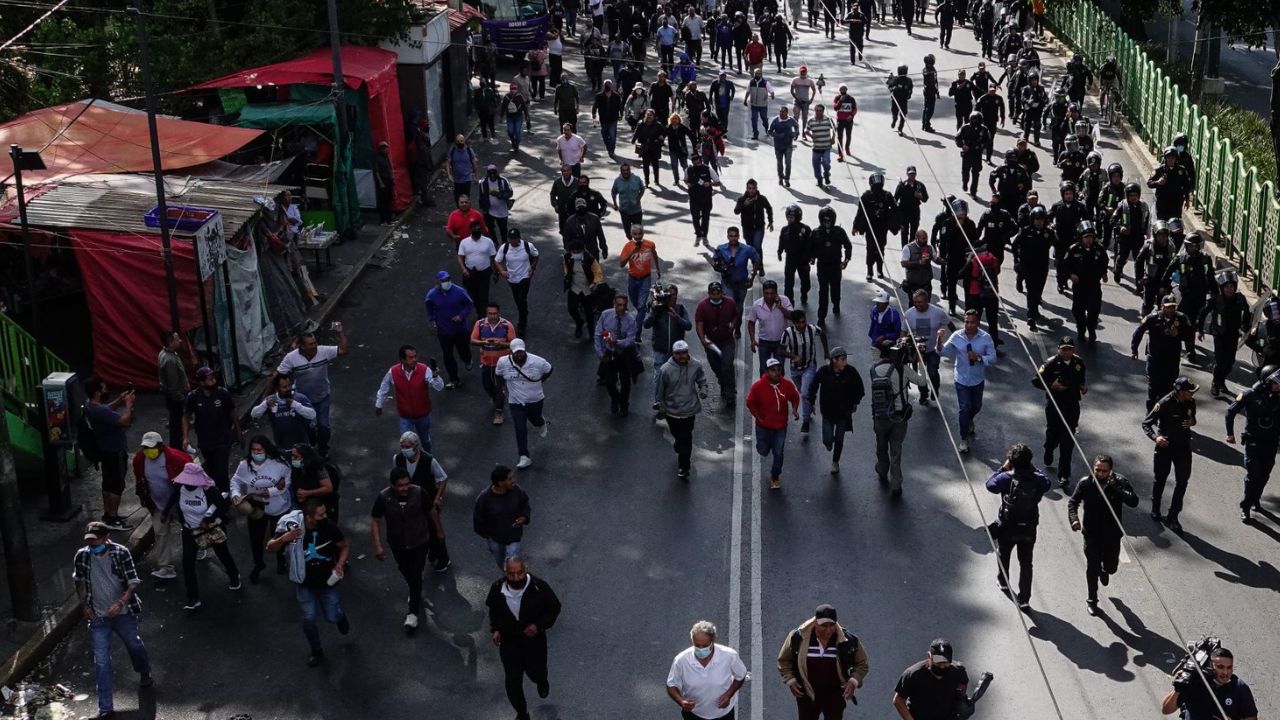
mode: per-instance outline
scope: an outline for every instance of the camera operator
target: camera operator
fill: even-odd
[[[692,329],[693,325],[687,311],[678,301],[678,289],[676,285],[659,283],[651,289],[650,310],[643,322],[644,329],[652,328],[651,343],[653,354],[653,368],[655,376],[670,357],[674,343],[685,340],[685,333]],[[655,379],[653,410],[658,411],[658,387]]]
[[[1233,673],[1234,662],[1232,653],[1224,647],[1218,647],[1210,653],[1209,660],[1212,673],[1204,677],[1204,671],[1189,658],[1193,662],[1174,675],[1173,688],[1162,700],[1161,712],[1167,716],[1180,709],[1182,720],[1255,720],[1258,714],[1253,695],[1248,685]],[[1227,714],[1225,719],[1220,713],[1219,708]]]
[[[961,663],[953,662],[953,649],[951,643],[939,637],[932,642],[924,660],[913,664],[904,671],[895,688],[892,703],[902,720],[951,720],[957,716],[957,700],[964,698],[969,681],[967,672]]]
[[[925,379],[906,363],[908,352],[913,352],[908,341],[891,342],[883,341],[878,346],[879,358],[869,371],[869,380],[877,459],[875,469],[879,482],[889,484],[893,499],[900,498],[902,493],[902,476],[901,467],[902,445],[906,436],[912,411],[907,384],[925,385]]]

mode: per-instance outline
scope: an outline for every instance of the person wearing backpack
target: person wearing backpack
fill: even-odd
[[[913,411],[910,401],[907,383],[926,385],[926,379],[905,363],[901,348],[889,343],[883,343],[878,346],[879,357],[869,372],[869,378],[874,432],[876,437],[876,474],[881,483],[889,483],[892,498],[902,497],[902,473],[901,468],[902,446],[907,433],[908,423]]]
[[[827,603],[815,608],[814,616],[789,633],[777,655],[777,667],[782,679],[796,700],[799,720],[816,720],[820,715],[827,720],[840,720],[848,700],[856,704],[855,691],[862,686],[869,671],[869,658],[859,639],[838,623],[836,609]]]
[[[996,542],[999,558],[997,581],[1002,592],[1009,595],[1009,561],[1016,548],[1019,564],[1019,586],[1016,600],[1021,610],[1029,610],[1033,571],[1033,553],[1039,516],[1038,505],[1042,498],[1052,487],[1049,478],[1033,465],[1033,451],[1026,444],[1018,443],[1009,448],[1002,466],[986,480],[987,491],[1001,496],[1001,504],[996,522],[989,528]]]

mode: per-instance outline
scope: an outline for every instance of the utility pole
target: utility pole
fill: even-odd
[[[30,313],[30,328],[39,345],[38,333],[41,328],[36,295],[35,275],[28,232],[27,212],[22,174],[23,170],[33,170],[46,169],[38,152],[32,151],[24,151],[18,144],[11,144],[10,151],[13,167],[13,174],[18,205],[20,226],[20,235],[23,247],[29,309]],[[36,372],[43,372],[45,368],[39,367]]]
[[[335,167],[339,167],[345,158],[344,151],[349,145],[349,136],[347,110],[345,100],[345,85],[342,64],[342,57],[337,8],[337,0],[327,0],[328,19],[333,71],[333,81],[332,90],[337,121],[337,141],[335,149]],[[349,230],[354,233],[354,229]]]
[[[143,13],[143,0],[134,0],[132,9],[135,15],[140,67],[143,81],[154,178],[159,216],[159,224],[170,317],[170,329],[176,332],[181,331],[169,225],[161,160],[152,83],[147,29]]]
[[[6,574],[14,617],[22,621],[35,621],[39,619],[37,590],[22,510],[15,460],[10,442],[5,413],[0,409],[0,538],[5,556]]]

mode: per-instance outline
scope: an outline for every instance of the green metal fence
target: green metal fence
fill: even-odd
[[[0,313],[0,395],[29,408],[37,406],[40,401],[37,389],[44,378],[51,372],[65,372],[69,370],[67,363],[41,346],[36,339],[5,314]]]
[[[1047,17],[1058,38],[1083,56],[1094,69],[1109,55],[1115,56],[1121,69],[1123,86],[1120,107],[1150,151],[1157,154],[1180,131],[1189,137],[1189,150],[1197,160],[1197,188],[1195,202],[1205,220],[1213,226],[1215,237],[1242,271],[1252,271],[1254,291],[1280,288],[1280,207],[1271,181],[1260,182],[1256,168],[1245,165],[1242,155],[1232,150],[1231,144],[1201,113],[1199,109],[1102,10],[1088,0],[1063,0],[1049,3]]]

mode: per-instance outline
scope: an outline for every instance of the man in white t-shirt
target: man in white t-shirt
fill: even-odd
[[[532,276],[536,269],[538,262],[539,251],[533,244],[523,239],[519,228],[510,228],[509,239],[497,252],[495,258],[495,266],[500,274],[507,280],[518,310],[517,332],[521,335],[527,335],[528,313],[528,297]]]
[[[347,354],[350,345],[341,322],[334,322],[332,326],[338,337],[338,345],[319,345],[315,332],[308,332],[297,336],[295,348],[283,357],[276,370],[276,375],[288,375],[293,378],[295,390],[308,398],[316,413],[315,424],[316,430],[315,445],[322,456],[327,456],[331,432],[330,419],[330,386],[328,374],[329,365],[339,356]],[[275,388],[275,378],[267,387]]]
[[[707,621],[699,621],[693,625],[690,635],[693,644],[674,657],[666,682],[668,695],[681,709],[684,720],[713,720],[732,715],[735,711],[738,691],[750,676],[737,651],[715,642],[717,631],[715,625]]]
[[[578,177],[581,173],[581,166],[587,154],[587,142],[579,135],[573,132],[573,126],[566,122],[562,127],[562,134],[556,137],[556,144],[557,154],[561,164],[570,166],[573,176]]]
[[[463,286],[472,299],[478,316],[483,316],[489,301],[489,291],[495,266],[494,259],[497,253],[497,247],[491,238],[483,234],[483,227],[479,221],[472,221],[470,228],[470,234],[458,243],[457,260],[463,279]]]
[[[518,446],[519,459],[516,467],[520,469],[529,467],[532,463],[528,445],[528,423],[538,428],[540,437],[547,437],[548,423],[543,414],[544,394],[543,383],[552,375],[553,366],[542,357],[528,353],[523,340],[518,338],[510,342],[510,354],[499,359],[494,371],[506,384],[509,411]]]
[[[916,343],[923,345],[928,378],[934,389],[939,387],[940,379],[939,372],[940,350],[950,333],[956,329],[947,313],[940,307],[929,302],[930,294],[925,290],[916,290],[912,296],[912,306],[903,314],[904,332],[908,333]],[[920,403],[923,407],[928,405],[930,394],[928,386],[920,385]]]

